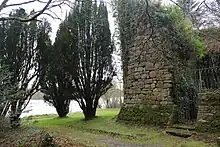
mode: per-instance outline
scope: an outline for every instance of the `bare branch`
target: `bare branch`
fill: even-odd
[[[44,14],[44,12],[49,6],[52,1],[53,0],[49,0],[42,10],[38,13],[36,14],[32,17],[28,19],[23,19],[22,21],[22,19],[19,21],[26,22],[36,20],[36,18],[42,14],[43,12]]]
[[[146,11],[149,21],[150,26],[151,28],[151,32],[148,38],[148,40],[152,37],[154,32],[153,27],[153,26],[152,22],[151,17],[148,10],[149,6],[148,0],[146,0]]]
[[[4,6],[7,7],[18,6],[28,4],[36,1],[38,0],[32,0],[28,1],[20,3],[11,4]]]
[[[0,6],[0,12],[6,7],[6,3],[10,0],[4,0]]]
[[[7,2],[10,0],[4,0],[0,6],[0,12],[5,8],[7,8],[15,6],[19,6],[27,4],[32,4],[30,3],[38,2],[46,5],[40,10],[29,16],[27,16],[23,18],[6,16],[2,17],[0,17],[0,21],[11,20],[19,21],[23,22],[36,21],[40,21],[36,19],[38,18],[38,17],[43,14],[47,15],[53,18],[54,19],[61,19],[57,16],[58,15],[51,10],[51,9],[55,7],[59,7],[61,9],[62,7],[60,6],[65,5],[70,6],[70,3],[72,3],[68,0],[49,0],[45,1],[41,0],[31,0],[24,2],[9,4],[7,6]],[[45,12],[45,11],[49,11],[50,12]]]
[[[170,0],[170,1],[180,8],[183,9],[185,9],[183,7],[178,4],[178,3],[173,0]]]

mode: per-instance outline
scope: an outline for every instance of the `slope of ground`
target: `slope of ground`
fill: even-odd
[[[196,137],[184,138],[176,137],[166,134],[164,129],[151,127],[143,127],[132,125],[128,125],[115,122],[115,118],[119,111],[118,109],[108,109],[104,110],[98,110],[97,114],[98,118],[90,121],[83,121],[83,117],[82,113],[74,113],[65,118],[59,118],[55,115],[32,116],[23,119],[23,123],[29,126],[34,126],[39,128],[56,136],[61,136],[68,139],[73,143],[81,144],[81,146],[114,146],[131,147],[135,146],[158,147],[191,147],[206,147],[215,146],[215,143],[205,143],[201,141],[197,141]]]

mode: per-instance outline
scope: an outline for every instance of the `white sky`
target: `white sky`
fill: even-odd
[[[46,15],[42,15],[41,17],[46,17],[50,23],[51,23],[52,27],[51,39],[54,40],[56,35],[56,32],[58,28],[61,21],[57,19],[54,20],[54,19]],[[21,6],[20,7],[24,8],[28,14],[29,13],[34,9],[35,11],[40,10],[42,9],[45,4],[42,4],[38,2],[35,2],[33,3]],[[70,8],[67,6],[62,6],[61,10],[59,7],[56,7],[51,10],[60,18],[63,20],[68,12],[69,12]],[[112,33],[112,35],[115,31],[114,22],[114,18],[111,16],[113,16],[111,6],[110,7],[111,0],[102,0],[105,1],[108,7],[109,15],[110,28]],[[10,1],[6,4],[16,3],[19,3],[28,1],[30,0],[8,0]],[[11,7],[4,9],[4,10],[0,15],[4,13],[8,13],[9,12],[13,9],[19,8],[17,7]],[[161,0],[165,3],[169,3],[170,0]],[[2,1],[3,3],[3,0],[0,0],[0,5]],[[159,1],[157,0],[151,0],[154,1]],[[48,0],[44,0],[42,1],[46,1]],[[71,0],[73,1],[75,0]]]

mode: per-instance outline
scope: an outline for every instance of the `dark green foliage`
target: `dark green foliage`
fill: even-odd
[[[200,86],[198,82],[198,73],[195,71],[191,69],[178,69],[173,72],[173,84],[172,95],[174,104],[177,106],[176,108],[174,120],[175,123],[187,123],[196,121],[197,117],[198,107],[198,93]]]
[[[73,54],[69,53],[76,61],[76,66],[72,66],[72,70],[68,71],[73,79],[73,86],[75,90],[71,90],[73,99],[77,101],[82,109],[86,119],[92,119],[96,114],[96,110],[100,97],[107,92],[111,85],[112,80],[115,73],[112,62],[112,55],[114,47],[111,39],[111,35],[109,27],[108,16],[106,5],[102,1],[98,6],[96,1],[94,2],[90,0],[81,0],[76,2],[74,7],[68,17],[68,21],[69,22],[65,23],[71,33],[71,39],[72,43],[68,45],[74,53]]]
[[[118,116],[118,119],[119,121],[132,122],[130,123],[134,122],[138,124],[147,124],[154,125],[165,126],[172,121],[173,107],[174,106],[154,106],[156,107],[149,105],[144,105],[140,107],[138,106],[126,107],[122,107]]]
[[[52,104],[57,110],[59,116],[64,117],[68,113],[70,100],[72,99],[77,101],[82,109],[86,119],[92,119],[95,115],[99,99],[111,86],[111,82],[115,72],[114,71],[112,63],[112,54],[114,48],[111,39],[111,34],[109,28],[107,8],[102,1],[98,7],[96,2],[82,0],[76,2],[70,13],[66,18],[64,22],[61,23],[56,38],[55,42],[52,48],[46,51],[42,49],[48,48],[45,44],[39,43],[42,51],[40,61],[43,70],[41,72],[41,81],[42,91],[45,95],[45,100]],[[42,38],[41,40],[46,40]],[[48,56],[44,55],[48,54]]]
[[[10,75],[9,80],[14,86],[13,93],[19,93],[19,95],[14,95],[10,99],[11,110],[11,114],[17,118],[21,115],[22,111],[24,110],[32,96],[39,90],[39,72],[37,58],[38,50],[39,49],[35,47],[39,45],[37,43],[38,37],[38,33],[41,32],[42,26],[35,21],[26,22],[22,22],[14,20],[9,20],[5,21],[1,21],[0,24],[0,40],[1,54],[0,52],[1,64],[7,65]],[[21,17],[23,18],[28,16],[24,9],[20,8],[15,10],[10,13],[10,17]],[[33,13],[34,11],[30,12]]]
[[[65,42],[69,40],[71,38],[65,38],[65,35],[68,35],[64,27],[63,28],[61,23],[60,28],[57,34],[56,40],[54,46],[51,45],[51,41],[49,37],[49,34],[51,31],[50,25],[46,22],[42,25],[42,29],[40,32],[38,40],[38,44],[37,48],[39,49],[38,60],[39,64],[39,68],[40,80],[41,90],[44,94],[44,100],[55,107],[59,116],[61,117],[65,117],[69,112],[70,97],[67,97],[65,94],[67,86],[66,75],[66,67],[70,67],[68,65],[69,62],[68,57],[68,47]],[[59,59],[59,63],[58,60],[56,60]]]
[[[220,59],[220,54],[219,52],[209,51],[204,57],[197,60],[197,67],[198,69],[211,68],[215,68],[220,66],[220,61],[219,63]]]

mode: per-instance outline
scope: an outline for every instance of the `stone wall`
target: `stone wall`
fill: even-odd
[[[199,96],[198,117],[197,115],[197,128],[200,132],[201,131],[207,132],[205,131],[212,132],[219,132],[220,128],[220,91],[218,90],[217,90],[213,92],[200,93]]]
[[[171,94],[172,88],[172,75],[170,71],[172,65],[166,59],[161,51],[160,46],[153,46],[155,45],[153,41],[148,39],[150,29],[146,27],[140,22],[135,32],[133,40],[127,48],[127,63],[124,68],[124,105],[119,114],[118,118],[119,120],[134,121],[136,122],[139,121],[150,124],[166,124],[170,119],[172,115],[173,108],[173,102]],[[159,33],[154,32],[154,40],[163,42]],[[154,114],[154,116],[151,115]]]
[[[148,48],[141,42],[144,42],[145,38],[144,36],[138,36],[135,41],[133,46],[129,49],[129,56],[127,74],[124,78],[125,90],[125,97],[124,101],[126,105],[140,104],[161,105],[165,105],[172,104],[172,99],[170,94],[172,86],[172,75],[169,71],[169,66],[166,65],[166,61],[161,61],[160,56],[157,51],[152,48]]]

